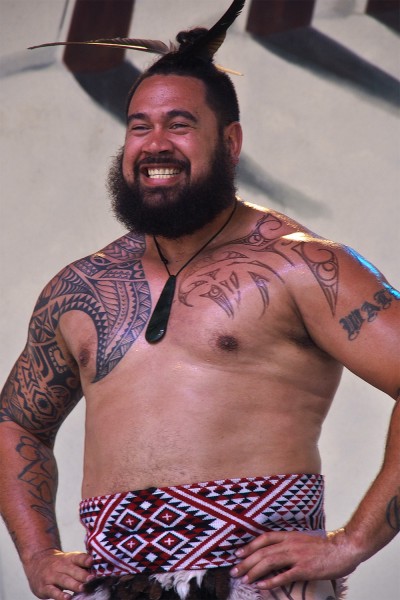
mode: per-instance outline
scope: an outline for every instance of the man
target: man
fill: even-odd
[[[39,598],[68,599],[64,590],[80,593],[77,598],[117,598],[190,596],[286,598],[316,600],[340,597],[340,580],[392,539],[398,530],[400,417],[398,402],[394,408],[383,468],[346,527],[325,536],[322,507],[323,487],[317,441],[344,365],[376,387],[398,399],[399,296],[379,272],[351,250],[321,238],[285,216],[235,200],[234,167],[239,159],[242,138],[236,97],[229,79],[208,61],[194,57],[180,61],[174,56],[161,59],[135,84],[129,99],[125,145],[109,177],[115,210],[130,232],[94,255],[78,260],[55,276],[41,294],[32,317],[28,341],[3,390],[0,417],[0,451],[8,457],[0,476],[0,508],[17,546],[34,594]],[[62,553],[55,520],[56,467],[52,450],[57,430],[83,394],[88,402],[81,518],[87,529],[87,553]],[[39,493],[33,505],[25,477],[28,465],[34,465]],[[361,306],[366,324],[357,330],[352,317]]]

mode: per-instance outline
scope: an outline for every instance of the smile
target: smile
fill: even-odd
[[[149,178],[156,179],[163,179],[167,178],[172,177],[179,174],[181,170],[177,168],[148,168],[147,170],[147,174]]]

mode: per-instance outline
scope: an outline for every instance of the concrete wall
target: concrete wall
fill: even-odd
[[[5,379],[25,340],[27,324],[35,299],[48,279],[65,264],[106,244],[122,233],[109,211],[104,182],[111,156],[123,142],[123,126],[91,100],[61,63],[62,49],[26,52],[26,45],[65,38],[74,4],[63,0],[0,0],[1,258],[1,379]],[[384,271],[390,281],[399,287],[398,244],[400,181],[397,167],[400,152],[398,115],[387,88],[377,94],[358,81],[357,72],[348,80],[329,63],[324,66],[306,57],[296,60],[283,48],[274,51],[254,41],[245,31],[248,6],[233,28],[218,56],[218,62],[245,74],[234,79],[240,98],[245,139],[239,191],[246,200],[282,210],[321,234],[353,246]],[[386,429],[393,401],[346,372],[320,443],[327,483],[328,528],[339,528],[349,517],[381,464]],[[338,67],[356,57],[393,81],[400,78],[398,38],[392,31],[364,14],[365,1],[319,0],[314,15],[315,43],[333,49],[331,59]],[[83,549],[83,532],[77,518],[81,474],[84,401],[67,420],[55,445],[60,471],[58,514],[65,549]],[[228,0],[137,0],[131,35],[172,40],[178,30],[197,23],[211,25],[227,6]],[[400,545],[398,539],[358,569],[351,579],[349,600],[397,600],[399,589],[398,560]],[[0,600],[32,600],[22,570],[3,524],[0,528]],[[133,54],[130,59],[139,69],[149,63],[148,55]]]

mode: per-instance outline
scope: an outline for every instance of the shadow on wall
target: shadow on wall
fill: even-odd
[[[93,100],[124,125],[126,124],[126,99],[130,89],[141,73],[132,63],[125,61],[123,63],[111,69],[103,71],[100,73],[73,73],[74,78],[83,89]]]
[[[310,27],[272,34],[266,37],[253,34],[254,39],[266,49],[287,61],[314,72],[320,76],[339,81],[341,85],[345,85],[385,103],[387,107],[398,109],[400,105],[400,88],[398,80],[357,55],[340,44],[334,41],[324,34]]]

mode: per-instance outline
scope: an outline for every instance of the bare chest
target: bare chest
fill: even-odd
[[[178,349],[188,360],[223,364],[234,357],[240,362],[254,358],[265,359],[271,347],[284,343],[305,347],[310,341],[293,308],[285,280],[285,271],[290,265],[289,260],[279,252],[259,254],[229,245],[195,261],[178,275],[165,336],[161,341],[153,345],[145,341],[145,331],[168,276],[161,264],[138,260],[133,266],[124,265],[91,278],[86,276],[76,287],[73,300],[69,300],[71,310],[65,310],[60,321],[63,336],[84,380],[95,382],[105,378],[116,368],[125,365],[129,353],[129,369],[142,362],[147,355],[161,352],[159,348]]]

